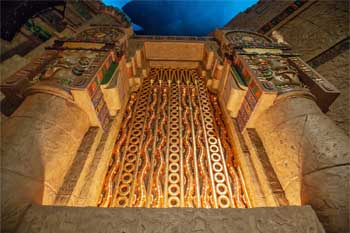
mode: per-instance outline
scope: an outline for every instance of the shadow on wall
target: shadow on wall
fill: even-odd
[[[82,140],[90,125],[89,120],[84,111],[62,98],[47,94],[39,93],[27,97],[16,111],[2,124],[1,141],[1,211],[2,231],[9,232],[13,232],[27,208],[33,203],[47,205],[54,204],[59,189],[64,181],[65,176],[70,168]]]

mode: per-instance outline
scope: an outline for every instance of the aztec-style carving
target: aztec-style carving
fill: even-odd
[[[46,22],[58,32],[62,32],[66,27],[66,23],[63,22],[63,18],[58,11],[55,10],[51,11],[44,12],[38,16]]]
[[[100,27],[96,27],[90,28],[81,32],[75,36],[76,40],[88,42],[92,42],[97,43],[95,42],[110,43],[117,43],[119,40],[124,34],[124,32],[120,29],[110,26],[102,26]]]
[[[289,63],[287,59],[277,55],[242,55],[241,58],[247,63],[249,67],[253,72],[255,76],[263,85],[266,89],[271,90],[276,89],[280,92],[301,87],[304,87],[298,76],[298,71],[293,67]],[[249,80],[246,81],[249,83]]]
[[[314,217],[302,207],[290,207],[291,215],[281,214],[285,209],[277,206],[312,204],[322,217],[329,217],[323,213],[331,209],[330,225],[336,225],[342,204],[347,194],[336,194],[331,188],[334,180],[346,180],[333,175],[336,169],[345,170],[345,141],[338,132],[315,126],[319,122],[331,125],[314,101],[325,111],[338,94],[336,89],[295,54],[281,38],[275,41],[261,34],[239,30],[218,29],[213,36],[204,37],[172,36],[132,36],[131,22],[124,13],[98,1],[76,0],[68,8],[76,11],[74,19],[79,19],[76,25],[84,25],[84,31],[73,27],[75,34],[55,41],[40,58],[34,60],[1,83],[1,91],[9,98],[20,98],[24,102],[5,123],[4,168],[1,172],[6,176],[2,193],[7,229],[11,233],[19,224],[35,232],[47,221],[41,219],[46,207],[30,206],[42,195],[42,204],[47,205],[160,208],[182,207],[193,208],[226,208],[226,210],[163,210],[152,213],[171,217],[161,224],[161,219],[148,216],[161,225],[164,232],[177,230],[229,232],[236,228],[242,232],[297,231],[323,232]],[[142,220],[133,225],[138,213],[143,219],[145,210],[117,209],[121,214],[117,224],[111,223],[112,228],[123,231],[153,229],[142,225]],[[79,212],[87,220],[96,212],[76,209],[58,212],[55,207],[50,217],[73,216],[77,222]],[[33,21],[28,21],[27,28],[43,41],[51,37]],[[59,30],[65,27],[54,14],[41,14],[41,19]],[[333,208],[316,206],[321,199],[337,206]],[[246,210],[231,210],[235,208],[247,208],[269,206],[277,208]],[[97,212],[113,215],[114,210],[98,207]],[[106,24],[99,24],[101,14],[107,16]],[[29,184],[29,193],[17,191]],[[215,218],[224,224],[207,224]],[[301,0],[294,3],[299,7],[306,2]],[[321,179],[327,184],[321,187],[317,179]],[[170,215],[178,211],[183,213],[178,216]],[[22,158],[12,162],[13,156]],[[109,223],[101,214],[102,222]],[[59,163],[59,169],[51,169]],[[101,227],[100,231],[112,230]],[[185,223],[180,226],[178,218]],[[86,23],[90,18],[94,24]],[[177,221],[176,230],[172,224]],[[76,224],[77,230],[82,224]]]
[[[120,36],[124,34],[121,30],[109,27],[95,27],[82,32],[78,36],[79,40],[55,41],[54,46],[48,48],[42,57],[30,63],[0,85],[4,93],[11,98],[17,98],[31,92],[43,92],[53,94],[59,96],[76,103],[90,114],[90,120],[93,125],[98,126],[105,127],[109,121],[109,116],[110,112],[103,96],[101,88],[113,88],[120,92],[120,85],[109,85],[113,79],[119,78],[118,71],[118,64],[123,54],[120,50],[119,46],[111,46],[110,43],[119,43]],[[120,105],[118,101],[111,101],[110,108],[116,109]],[[100,44],[95,45],[89,44],[91,42]],[[108,85],[105,87],[101,86]]]
[[[74,0],[76,1],[72,1],[72,3],[71,3],[74,8],[79,14],[82,17],[86,20],[88,20],[92,18],[92,16],[86,6],[86,5],[83,4],[82,1],[78,0]]]
[[[126,28],[131,26],[131,22],[128,16],[123,12],[113,7],[104,5],[102,2],[98,1],[92,1],[84,0],[84,3],[91,7],[90,8],[94,9],[96,13],[104,14],[108,15],[116,20],[119,24],[119,25],[117,26]]]
[[[297,56],[289,52],[289,48],[285,44],[281,44],[274,42],[262,34],[240,31],[230,31],[225,33],[225,39],[222,49],[228,53],[227,58],[231,66],[232,72],[238,84],[248,87],[248,89],[241,105],[237,118],[238,127],[241,131],[245,128],[247,124],[252,127],[257,112],[264,111],[261,108],[257,110],[255,108],[258,102],[264,102],[265,108],[272,105],[274,100],[277,96],[290,95],[306,95],[313,96],[317,101],[322,110],[327,111],[329,106],[339,94],[335,87],[328,82],[321,76],[304,62]],[[259,100],[262,95],[264,100]],[[267,102],[266,98],[270,99]]]
[[[124,127],[116,144],[112,160],[104,184],[99,205],[107,207],[206,207],[222,208],[233,207],[248,207],[248,201],[241,183],[241,178],[233,164],[233,157],[215,97],[209,97],[203,79],[199,78],[196,70],[153,68],[147,78],[144,79],[142,87],[136,97],[132,97],[123,122]],[[216,112],[215,117],[212,111]]]
[[[240,46],[245,47],[268,47],[272,42],[270,38],[263,36],[255,34],[257,33],[242,31],[232,31],[234,32],[229,32],[225,34],[226,39],[232,44],[236,47]]]
[[[56,87],[60,87],[66,90],[70,88],[84,88],[96,78],[99,84],[102,82],[107,82],[110,77],[107,77],[110,68],[115,70],[115,64],[112,53],[88,51],[89,50],[79,51],[65,50],[58,53],[56,59],[52,60],[43,66],[42,70],[37,72],[33,77],[28,78],[28,80],[32,85],[41,81],[42,84],[51,85],[55,85]],[[114,67],[111,68],[112,63]]]
[[[45,41],[51,38],[51,34],[45,30],[36,23],[34,19],[30,19],[25,23],[25,27],[31,32],[38,38],[43,41]]]

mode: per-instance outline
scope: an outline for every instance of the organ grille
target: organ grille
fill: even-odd
[[[214,95],[209,95],[203,79],[199,77],[196,70],[185,69],[152,68],[148,76],[144,80],[138,93],[131,96],[122,124],[120,134],[115,146],[112,158],[98,205],[102,207],[146,207],[150,208],[183,207],[221,208],[236,207],[243,208],[247,207],[247,198],[244,193],[239,169],[234,166],[232,149],[228,139],[220,108]]]

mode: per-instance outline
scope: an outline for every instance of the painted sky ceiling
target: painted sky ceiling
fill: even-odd
[[[215,28],[222,27],[232,19],[237,14],[245,10],[257,2],[257,0],[222,0],[218,1],[202,0],[176,1],[178,0],[146,1],[114,0],[102,0],[107,5],[111,5],[123,10],[130,18],[133,23],[133,27],[137,34],[156,35],[178,35],[201,36],[207,35],[209,33]]]

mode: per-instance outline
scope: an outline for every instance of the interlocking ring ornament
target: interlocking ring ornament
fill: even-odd
[[[150,68],[149,75],[142,80],[142,84],[137,94],[131,97],[121,127],[121,133],[118,137],[102,191],[99,206],[112,207],[191,207],[214,208],[247,207],[247,198],[245,194],[244,186],[241,181],[241,175],[232,164],[232,155],[221,111],[217,101],[217,97],[210,96],[205,84],[205,80],[199,77],[196,70],[188,69],[162,68]]]

